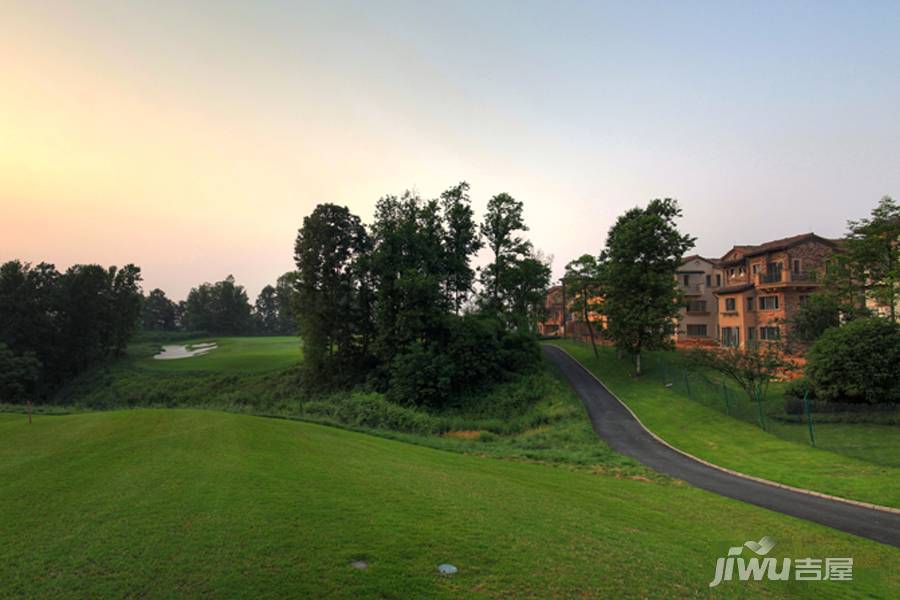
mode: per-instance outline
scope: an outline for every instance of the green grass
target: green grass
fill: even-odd
[[[648,377],[634,378],[630,361],[617,360],[614,350],[605,347],[600,349],[600,360],[595,359],[589,346],[568,341],[554,341],[586,366],[632,409],[648,428],[674,446],[715,464],[748,474],[791,485],[852,499],[900,508],[900,469],[809,446],[804,440],[802,427],[797,425],[797,441],[790,441],[765,432],[750,423],[729,417],[662,386],[659,381]],[[847,446],[863,445],[868,453],[875,443],[896,460],[898,432],[895,426],[829,424],[819,435],[845,436]]]
[[[854,557],[854,582],[755,582],[722,584],[713,594],[718,597],[897,597],[900,593],[899,550],[668,481],[645,481],[452,453],[306,423],[196,410],[136,410],[64,416],[38,416],[30,427],[21,415],[0,414],[0,595],[12,597],[345,597],[349,598],[444,597],[708,597],[715,561],[729,546],[769,534],[777,540],[774,557]],[[445,562],[456,564],[461,572],[451,577],[438,576],[435,565]],[[348,565],[358,558],[369,562],[370,569],[358,572]]]
[[[213,342],[217,343],[217,348],[204,355],[172,360],[154,360],[152,355],[159,346],[169,344],[139,344],[129,349],[133,356],[138,359],[136,365],[143,369],[158,372],[255,372],[284,369],[300,363],[301,357],[301,345],[300,338],[291,336],[270,336],[266,337],[221,337],[199,338],[170,344],[192,346],[196,344]]]

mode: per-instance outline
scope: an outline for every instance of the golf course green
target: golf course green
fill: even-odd
[[[704,492],[668,479],[653,480],[453,453],[308,423],[200,410],[141,409],[62,416],[38,416],[30,426],[23,415],[0,413],[0,595],[7,597],[167,597],[208,595],[234,597],[606,597],[709,597],[715,562],[731,546],[768,535],[778,542],[773,557],[854,557],[853,582],[728,582],[715,589],[715,597],[896,597],[900,592],[900,550]],[[460,568],[455,575],[439,575],[436,566],[446,562]],[[364,560],[365,570],[350,565]]]
[[[154,371],[167,372],[205,371],[210,372],[248,372],[285,369],[301,361],[301,341],[299,337],[291,336],[267,336],[263,337],[222,337],[200,338],[170,344],[190,348],[196,345],[213,343],[217,345],[209,352],[200,355],[169,360],[159,360],[152,356],[145,356],[137,363],[140,368]]]

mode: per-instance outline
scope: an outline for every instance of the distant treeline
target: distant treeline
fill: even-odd
[[[140,268],[130,264],[122,268],[93,265],[74,265],[61,274],[52,264],[42,263],[34,266],[16,260],[0,265],[0,401],[17,401],[43,395],[64,381],[108,357],[123,353],[140,319],[141,307]]]
[[[180,331],[200,331],[212,334],[237,335],[293,335],[297,333],[297,320],[295,314],[296,293],[294,288],[296,277],[295,273],[289,272],[278,278],[275,286],[267,285],[262,289],[254,305],[250,304],[249,298],[243,286],[237,284],[232,276],[215,283],[204,283],[192,289],[185,300],[177,303],[169,299],[161,289],[153,289],[144,300],[141,318],[142,328],[147,331],[169,332]]]
[[[465,182],[446,190],[439,198],[425,200],[411,192],[379,199],[373,223],[368,227],[346,207],[321,203],[303,222],[296,239],[295,258],[297,267],[298,317],[304,341],[304,363],[310,384],[341,386],[365,382],[370,388],[387,393],[388,399],[401,404],[441,407],[533,367],[541,360],[533,326],[543,317],[544,300],[550,277],[549,265],[520,234],[526,230],[522,203],[503,193],[490,198],[482,223],[476,222]],[[492,253],[489,265],[476,272],[470,259],[485,246]]]

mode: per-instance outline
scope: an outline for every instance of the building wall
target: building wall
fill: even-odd
[[[685,304],[681,307],[674,337],[677,344],[700,342],[711,342],[717,339],[717,299],[713,292],[725,283],[722,271],[708,261],[698,257],[692,257],[684,262],[676,273],[678,287],[684,298]],[[689,311],[687,304],[691,301],[706,302],[706,310],[697,312]],[[689,326],[706,326],[706,335],[701,335],[693,331],[689,333]]]

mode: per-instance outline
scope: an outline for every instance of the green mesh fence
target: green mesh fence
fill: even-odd
[[[719,374],[694,368],[677,353],[657,353],[653,360],[644,362],[648,368],[646,376],[655,380],[675,393],[731,417],[745,422],[786,440],[801,443],[883,465],[900,466],[900,429],[896,415],[870,414],[861,413],[850,416],[817,413],[809,399],[785,399],[783,384],[772,383],[766,397],[758,401],[752,399],[732,381]]]

